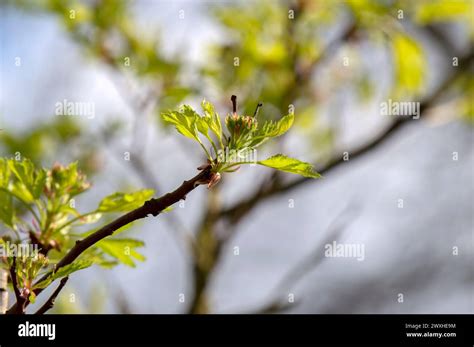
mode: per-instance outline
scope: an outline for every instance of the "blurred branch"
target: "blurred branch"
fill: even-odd
[[[68,280],[69,277],[65,277],[61,279],[60,283],[57,288],[52,294],[50,297],[44,304],[35,314],[39,315],[44,314],[49,310],[53,308],[56,299],[59,294],[66,284]]]

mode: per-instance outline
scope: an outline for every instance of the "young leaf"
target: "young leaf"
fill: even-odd
[[[10,172],[8,162],[6,159],[2,158],[0,158],[0,188],[7,188],[8,184],[10,180]]]
[[[92,247],[84,252],[81,256],[81,259],[92,262],[92,263],[102,267],[106,269],[110,269],[119,264],[120,263],[116,260],[111,260],[102,250],[97,247]]]
[[[312,165],[308,163],[300,161],[296,159],[285,156],[281,154],[276,155],[262,161],[256,162],[261,165],[276,169],[282,171],[301,175],[305,177],[312,178],[320,178],[321,176],[320,174],[314,171]]]
[[[256,147],[264,142],[270,138],[275,137],[281,136],[289,130],[293,124],[294,120],[294,114],[288,114],[280,119],[280,120],[276,122],[270,121],[266,122],[261,128],[256,131],[252,139],[250,147]]]
[[[58,271],[52,274],[44,280],[34,285],[34,289],[41,288],[45,288],[51,284],[54,280],[62,278],[67,276],[75,272],[91,266],[93,264],[91,261],[81,260],[77,260],[72,263],[59,269]]]
[[[118,192],[108,196],[101,201],[97,210],[97,212],[128,212],[139,207],[143,205],[145,201],[149,200],[153,195],[154,191],[150,189],[145,189],[132,193],[122,193]]]
[[[33,304],[35,303],[36,299],[36,293],[35,295],[34,291],[31,291],[28,300],[29,298],[29,301]]]

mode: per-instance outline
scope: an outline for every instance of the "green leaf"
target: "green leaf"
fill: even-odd
[[[293,124],[294,120],[294,114],[288,114],[280,119],[280,120],[276,122],[272,121],[265,122],[261,128],[257,130],[252,139],[250,147],[256,147],[271,138],[281,136],[289,130]]]
[[[44,186],[46,182],[46,171],[43,169],[36,169],[33,163],[29,160],[18,161],[14,160],[10,160],[9,165],[11,170],[17,178],[20,186],[23,186],[24,194],[25,196],[26,190],[30,196],[31,194],[31,199],[38,199],[43,191]]]
[[[319,173],[315,172],[312,165],[308,163],[300,161],[296,159],[285,156],[281,154],[276,155],[262,161],[256,162],[261,165],[276,169],[282,171],[301,175],[305,177],[314,178],[318,178],[322,177]]]
[[[34,285],[34,289],[41,288],[45,288],[51,284],[54,280],[68,276],[73,273],[80,270],[90,267],[94,263],[86,260],[77,260],[72,263],[61,268],[57,271],[52,274],[44,280]]]
[[[37,199],[40,197],[43,191],[46,181],[47,177],[47,173],[45,169],[40,169],[37,171],[36,178],[35,176],[31,189],[32,187],[32,193],[34,198]]]
[[[107,254],[123,263],[128,266],[135,267],[135,262],[134,264],[133,258],[140,261],[144,261],[145,257],[139,253],[135,251],[135,248],[143,247],[144,245],[143,241],[132,239],[105,239],[97,243],[97,247],[104,251]]]
[[[6,225],[12,228],[14,227],[14,217],[15,215],[13,207],[13,200],[12,195],[6,193],[0,190],[0,220]]]
[[[174,111],[162,113],[163,120],[174,125],[177,131],[186,137],[190,138],[198,142],[205,152],[209,160],[212,160],[210,153],[209,153],[199,137],[198,132],[199,132],[205,136],[213,146],[215,148],[214,144],[208,133],[210,126],[208,121],[206,117],[202,117],[194,111],[191,107],[187,105],[183,105],[178,112]]]
[[[146,189],[131,193],[124,193],[118,192],[108,196],[101,201],[97,210],[99,212],[127,212],[135,209],[142,206],[143,204],[153,196],[154,192],[152,189]]]
[[[203,100],[201,104],[202,108],[204,112],[204,116],[208,123],[209,123],[209,127],[214,134],[215,134],[221,144],[222,140],[222,126],[219,115],[215,112],[214,106],[209,102],[205,100]]]

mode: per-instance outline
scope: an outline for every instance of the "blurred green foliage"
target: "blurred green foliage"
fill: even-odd
[[[162,116],[165,121],[173,125],[180,134],[195,141],[201,146],[207,157],[211,172],[214,178],[207,182],[209,189],[219,181],[223,172],[233,172],[237,170],[244,164],[258,164],[282,171],[301,175],[306,177],[315,178],[321,177],[313,168],[311,164],[279,154],[264,160],[257,161],[255,157],[248,154],[255,153],[257,147],[272,139],[283,135],[292,127],[294,120],[294,114],[290,113],[277,121],[267,121],[262,123],[258,121],[257,114],[261,104],[258,105],[253,116],[239,115],[237,111],[237,99],[235,94],[232,98],[234,108],[233,113],[226,116],[225,121],[227,132],[225,132],[221,124],[220,117],[211,103],[204,100],[201,105],[205,113],[201,116],[188,105],[183,105],[180,110],[163,113]],[[201,138],[207,139],[214,152],[207,150]],[[213,135],[218,141],[213,140]]]

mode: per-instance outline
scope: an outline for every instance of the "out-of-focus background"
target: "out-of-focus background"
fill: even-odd
[[[85,211],[107,194],[139,188],[152,188],[162,195],[193,175],[203,159],[199,149],[161,122],[159,113],[186,103],[198,108],[202,99],[212,101],[222,117],[231,110],[230,95],[238,94],[240,110],[250,114],[259,100],[264,103],[261,119],[278,119],[294,107],[296,119],[294,129],[266,147],[267,154],[281,152],[315,164],[325,178],[307,181],[289,174],[276,174],[265,168],[244,167],[236,174],[226,175],[214,190],[199,189],[165,215],[138,223],[129,232],[147,243],[141,251],[148,259],[134,268],[121,265],[110,270],[95,267],[74,274],[59,299],[54,312],[111,313],[250,313],[273,312],[310,313],[474,313],[474,276],[473,73],[474,1],[425,1],[327,1],[307,0],[285,1],[98,1],[37,1],[3,1],[0,7],[0,129],[0,155],[11,157],[19,154],[45,166],[76,161],[94,185],[76,207]],[[65,101],[93,104],[94,112],[87,115],[57,115],[55,104]],[[383,106],[411,101],[420,107],[421,117],[384,113]],[[363,248],[363,257],[328,257],[326,251],[333,243]]]

